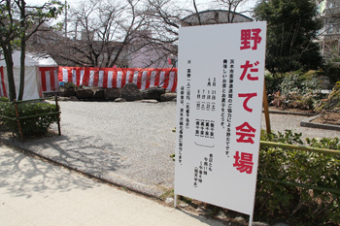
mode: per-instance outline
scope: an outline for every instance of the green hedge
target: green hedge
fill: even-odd
[[[339,202],[340,194],[299,187],[291,186],[284,184],[270,182],[258,179],[257,184],[255,211],[255,217],[268,222],[279,221],[288,221],[294,225],[336,225],[340,224],[340,213]],[[258,178],[271,178],[276,180],[285,181],[307,185],[334,189],[340,192],[340,155],[331,155],[319,154],[314,152],[291,150],[261,145],[259,160],[258,174]],[[293,133],[288,130],[284,133],[275,133],[267,135],[265,131],[262,131],[262,140],[294,144],[303,144],[300,138],[302,134]],[[340,142],[339,138],[326,138],[319,140],[307,138],[307,146],[331,149],[340,150]]]
[[[26,135],[41,134],[45,134],[52,123],[57,122],[58,118],[58,115],[46,115],[25,119],[20,119],[23,134]],[[37,115],[48,113],[56,112],[56,105],[51,104],[47,103],[22,103],[17,105],[18,107],[19,116],[22,117]],[[17,120],[11,120],[7,118],[1,116],[5,116],[13,118],[16,118],[15,108],[14,104],[10,102],[5,98],[1,98],[0,102],[0,119],[2,124],[11,131],[17,133],[19,132]]]

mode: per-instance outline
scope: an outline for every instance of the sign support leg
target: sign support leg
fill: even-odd
[[[269,115],[268,102],[266,88],[265,79],[264,81],[263,98],[263,105],[265,116],[266,124],[266,128],[267,134],[270,134],[271,132],[271,128]]]
[[[249,217],[249,226],[252,226],[253,216],[253,215],[252,213]]]
[[[176,194],[174,194],[174,208],[178,207],[177,206],[177,201],[178,195]]]

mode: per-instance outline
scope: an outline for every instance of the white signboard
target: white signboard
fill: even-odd
[[[266,22],[254,22],[250,23],[243,23],[187,27],[180,28],[178,81],[177,92],[177,136],[175,178],[175,194],[191,198],[246,214],[250,215],[250,221],[252,221],[256,184],[260,135],[261,130],[260,125],[262,106],[265,58],[266,30]]]

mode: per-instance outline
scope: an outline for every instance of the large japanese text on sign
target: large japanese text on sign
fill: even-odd
[[[260,128],[264,75],[266,28],[266,22],[256,22],[252,23],[243,23],[180,28],[178,82],[177,133],[175,193],[247,214],[252,215],[254,202],[259,146]]]

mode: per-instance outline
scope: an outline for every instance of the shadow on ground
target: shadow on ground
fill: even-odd
[[[17,139],[12,137],[7,137],[6,141],[7,141],[14,145],[23,149],[45,157],[66,166],[69,166],[74,169],[86,169],[86,172],[98,176],[108,171],[114,171],[122,167],[126,167],[128,166],[123,164],[124,158],[116,151],[120,152],[125,151],[121,148],[115,147],[111,144],[99,142],[96,144],[87,141],[93,140],[93,136],[74,136],[71,138],[61,135],[63,136],[57,136],[21,142]]]
[[[0,188],[2,188],[4,194],[9,194],[15,197],[21,197],[30,198],[35,193],[47,196],[52,193],[65,193],[70,191],[73,189],[79,189],[84,190],[88,188],[92,188],[95,184],[83,176],[71,177],[66,177],[60,174],[60,169],[52,164],[47,164],[40,160],[33,158],[29,158],[24,154],[20,152],[14,152],[5,147],[1,149],[0,156]],[[71,174],[71,170],[66,173]]]
[[[65,135],[34,139],[29,139],[22,142],[17,138],[9,134],[5,135],[0,135],[0,139],[4,142],[52,161],[67,167],[116,185],[129,188],[131,190],[137,191],[144,194],[154,196],[160,196],[163,192],[163,190],[155,185],[149,185],[132,180],[124,174],[126,168],[127,172],[131,166],[128,157],[123,156],[125,149],[116,145],[110,143],[104,142],[97,137],[95,136],[84,136],[78,135],[70,137]],[[98,138],[98,142],[92,142]]]

